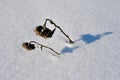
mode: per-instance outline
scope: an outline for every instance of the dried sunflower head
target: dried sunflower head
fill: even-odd
[[[24,42],[22,45],[22,47],[26,49],[27,50],[34,50],[35,49],[35,45],[27,42]]]
[[[34,31],[36,35],[37,35],[41,36],[41,32],[40,34],[41,30],[42,32],[43,26],[39,25],[41,26],[37,26]]]
[[[37,26],[34,31],[36,34],[37,35],[38,35],[46,39],[47,38],[51,38],[54,33],[54,32],[56,29],[56,28],[53,30],[51,30],[47,28],[44,29],[43,26]]]

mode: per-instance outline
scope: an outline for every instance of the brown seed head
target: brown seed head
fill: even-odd
[[[27,43],[29,42],[25,42],[22,44],[23,45],[21,46],[27,50],[34,50],[35,49],[35,45],[33,44]]]

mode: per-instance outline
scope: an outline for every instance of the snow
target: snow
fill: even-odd
[[[120,28],[120,0],[0,0],[0,43],[1,41],[0,50],[0,80],[120,80],[120,50],[119,52],[120,47],[119,42],[120,44],[120,34],[119,36]],[[69,40],[57,29],[52,38],[48,39],[44,39],[40,37],[35,35],[34,30],[36,26],[43,24],[46,18],[50,18],[58,25],[63,29],[63,31],[69,35],[71,39],[76,42],[73,44],[65,43]],[[27,51],[21,47],[23,42],[32,41],[30,40],[34,41],[33,40],[48,46],[61,53],[61,56],[56,55],[50,50],[45,48],[41,51],[39,48],[32,51]],[[49,29],[49,23],[48,26]]]

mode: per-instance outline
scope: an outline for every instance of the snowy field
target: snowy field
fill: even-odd
[[[0,80],[120,80],[120,0],[0,0],[0,43],[1,41],[0,48]],[[52,38],[48,39],[43,38],[35,35],[34,30],[36,26],[43,24],[46,18],[50,18],[58,25],[62,28],[64,32],[68,34],[75,43],[71,45],[65,42],[69,40],[57,29]],[[28,41],[36,41],[40,43],[48,46],[61,53],[60,57],[48,49],[43,48],[42,52],[39,48],[31,51],[27,51],[22,47],[22,43]],[[49,28],[55,28],[48,23],[47,26]]]

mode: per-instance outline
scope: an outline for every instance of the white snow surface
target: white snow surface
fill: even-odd
[[[0,80],[120,80],[120,0],[0,0],[0,43],[1,41],[0,48]],[[71,39],[75,41],[73,45],[65,42],[69,40],[57,29],[52,38],[48,39],[44,39],[41,37],[35,35],[34,30],[36,26],[43,24],[46,18],[52,19],[55,23],[61,27],[65,33],[69,35]],[[48,46],[61,53],[60,57],[48,49],[43,48],[42,52],[39,48],[31,51],[26,50],[21,46],[23,42],[27,42],[32,41],[36,41],[40,43]],[[48,28],[52,27],[48,22]]]

